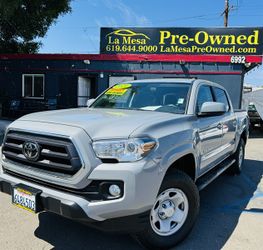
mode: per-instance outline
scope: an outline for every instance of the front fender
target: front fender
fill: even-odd
[[[160,169],[161,167],[164,171],[166,173],[169,167],[175,162],[184,156],[191,154],[194,156],[195,162],[195,166],[197,166],[197,156],[192,142],[187,142],[187,143],[179,145],[171,149],[163,156],[161,161],[160,164]],[[196,177],[198,173],[197,171],[197,167],[195,167],[195,175]]]

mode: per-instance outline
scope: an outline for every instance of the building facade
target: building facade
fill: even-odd
[[[21,55],[11,54],[9,55],[0,55],[0,115],[3,117],[17,117],[31,112],[64,108],[83,107],[89,98],[94,98],[110,86],[116,83],[126,81],[150,78],[174,78],[179,77],[204,79],[216,82],[225,87],[229,93],[235,109],[241,107],[244,74],[257,65],[261,63],[261,56],[246,56],[246,64],[238,63],[231,63],[231,56],[225,55],[113,55],[99,54],[95,55],[83,54],[47,54]]]

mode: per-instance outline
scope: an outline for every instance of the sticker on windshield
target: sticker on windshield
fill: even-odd
[[[129,84],[118,84],[114,86],[113,89],[126,89],[131,87],[133,85]]]
[[[184,98],[179,98],[177,102],[179,104],[183,104],[184,102]]]
[[[122,96],[123,95],[127,92],[127,89],[119,88],[112,88],[108,90],[108,92],[107,90],[105,94],[108,95]]]
[[[105,92],[107,93],[104,94],[109,95],[121,96],[123,95],[128,91],[126,90],[132,86],[131,84],[119,84],[112,87],[112,88]]]

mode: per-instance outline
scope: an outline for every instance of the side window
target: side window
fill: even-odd
[[[216,102],[224,103],[226,107],[226,109],[228,112],[230,108],[229,104],[228,99],[224,90],[216,87],[213,87],[214,94],[215,96]]]
[[[214,102],[213,97],[210,86],[208,86],[204,85],[200,87],[198,93],[196,107],[196,112],[198,113],[200,111],[201,107],[204,102]]]

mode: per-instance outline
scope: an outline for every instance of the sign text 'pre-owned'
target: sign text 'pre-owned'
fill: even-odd
[[[110,54],[123,54],[127,53],[132,54],[222,54],[251,55],[261,55],[263,50],[263,28],[255,27],[253,28],[101,28],[100,52]]]

